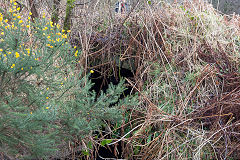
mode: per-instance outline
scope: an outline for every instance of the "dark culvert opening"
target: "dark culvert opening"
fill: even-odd
[[[131,56],[135,57],[137,53],[135,52],[142,52],[137,49],[142,49],[142,44],[140,45],[136,42],[130,42],[129,37],[125,34],[129,31],[123,29],[125,28],[120,23],[110,32],[93,32],[89,37],[90,41],[89,42],[91,45],[88,58],[88,71],[93,70],[94,72],[90,74],[89,79],[92,81],[93,85],[90,90],[96,93],[95,101],[101,94],[102,91],[105,94],[111,82],[114,86],[115,85],[119,84],[120,80],[126,78],[134,82],[137,74],[136,70],[139,63],[139,58],[132,58]],[[94,147],[93,151],[94,159],[100,160],[109,158],[118,159],[124,158],[123,153],[124,143],[120,141],[120,142],[110,146],[98,146]],[[131,85],[125,79],[125,84],[126,90],[120,96],[119,100],[124,98],[130,95],[135,93],[135,91]],[[74,46],[85,46],[82,43],[80,34],[76,33],[71,43]],[[102,132],[102,136],[104,136],[104,139],[112,139],[111,135],[107,135],[107,132],[104,127],[100,128]],[[119,60],[124,53],[129,54],[130,59],[124,60]],[[118,102],[110,105],[109,107],[111,107],[118,103]],[[100,134],[97,130],[94,135]],[[101,27],[101,23],[95,27]],[[136,28],[137,31],[133,31],[138,33],[139,29]],[[139,35],[140,41],[143,43]]]
[[[111,73],[104,73],[98,69],[92,70],[95,72],[90,75],[90,80],[92,81],[93,85],[93,86],[91,89],[91,90],[96,92],[97,98],[101,93],[102,90],[105,94],[108,88],[110,83],[111,83],[114,85],[118,85],[120,81],[120,79],[129,78],[127,79],[133,80],[134,76],[133,72],[131,70],[123,68],[119,68],[117,69]],[[122,95],[121,94],[120,99],[124,98],[125,96],[130,95],[132,91],[132,87],[125,81],[125,85],[126,89]]]
[[[133,80],[134,76],[134,74],[131,70],[123,68],[118,68],[113,71],[110,69],[111,71],[107,73],[103,73],[101,68],[97,69],[94,69],[94,73],[90,74],[90,78],[93,83],[91,90],[96,92],[96,99],[101,93],[102,90],[105,94],[111,82],[114,85],[118,85],[120,81],[120,79],[129,78],[127,79]],[[121,142],[111,146],[99,146],[96,153],[96,160],[100,160],[110,158],[114,158],[118,159],[123,158],[122,155],[122,147]],[[132,87],[125,80],[125,85],[126,89],[119,99],[122,99],[127,96],[131,94],[132,94]],[[105,133],[105,129],[103,126],[102,130],[102,134],[105,138],[106,139],[111,139],[111,135],[104,135]],[[110,107],[115,105],[116,104],[112,104]]]

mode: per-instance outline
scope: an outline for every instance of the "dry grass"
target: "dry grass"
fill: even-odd
[[[204,3],[185,2],[181,5],[161,3],[161,7],[145,5],[143,10],[126,15],[122,15],[111,17],[91,16],[92,21],[90,34],[79,34],[82,41],[77,43],[85,49],[84,60],[87,69],[93,69],[107,75],[109,70],[114,71],[114,67],[118,67],[120,62],[129,65],[135,74],[133,79],[127,79],[128,83],[132,86],[134,91],[139,93],[140,106],[129,110],[129,121],[137,117],[143,120],[121,128],[124,133],[121,138],[123,149],[123,157],[130,159],[210,159],[239,158],[238,151],[236,146],[240,145],[238,136],[239,132],[238,126],[239,90],[239,31],[238,16],[228,17],[221,15],[208,4]],[[88,43],[83,41],[83,37],[88,37]]]

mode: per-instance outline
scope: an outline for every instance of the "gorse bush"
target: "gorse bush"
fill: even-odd
[[[54,156],[54,152],[58,150],[58,146],[66,142],[83,138],[99,128],[104,124],[104,120],[118,121],[121,117],[121,113],[117,106],[113,107],[108,107],[117,102],[124,89],[123,81],[117,86],[111,85],[106,93],[102,93],[96,101],[96,92],[90,91],[92,84],[88,77],[83,75],[81,71],[75,71],[79,56],[81,52],[71,46],[67,41],[69,31],[61,30],[59,25],[55,25],[43,15],[40,20],[35,18],[34,23],[30,22],[30,17],[25,21],[18,12],[15,1],[10,1],[13,7],[8,10],[9,19],[6,19],[0,12],[0,151],[11,157],[18,158],[45,158],[50,156]]]

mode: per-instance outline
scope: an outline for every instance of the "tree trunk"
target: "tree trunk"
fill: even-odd
[[[65,31],[70,30],[71,26],[71,20],[72,10],[74,6],[74,0],[67,0],[66,10],[66,14],[64,22],[64,24],[63,28]]]
[[[29,0],[30,10],[32,14],[31,17],[31,21],[34,22],[34,19],[39,17],[37,10],[34,3],[34,0]]]

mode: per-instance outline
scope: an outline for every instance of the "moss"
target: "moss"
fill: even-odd
[[[63,28],[65,31],[70,30],[71,26],[71,17],[72,9],[74,8],[74,4],[75,0],[67,0],[66,10],[66,14],[64,22],[64,24]]]

